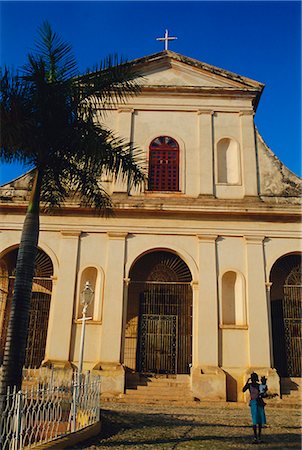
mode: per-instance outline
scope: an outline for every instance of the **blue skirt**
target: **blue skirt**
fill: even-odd
[[[265,414],[264,407],[257,404],[257,400],[250,400],[250,405],[252,421],[253,425],[261,424],[264,425],[266,424],[266,418]]]

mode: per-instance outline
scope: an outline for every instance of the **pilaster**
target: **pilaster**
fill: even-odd
[[[243,173],[245,192],[245,196],[258,196],[257,181],[257,175],[256,152],[255,143],[254,120],[254,111],[245,111],[239,113],[241,130],[241,147],[243,163]]]
[[[101,342],[101,354],[100,356],[101,366],[112,364],[120,364],[121,352],[122,326],[123,314],[124,275],[125,250],[127,233],[121,232],[108,232],[107,257],[105,287],[104,296],[103,319]]]
[[[214,183],[213,176],[214,178],[213,155],[213,122],[212,118],[213,114],[213,111],[208,111],[200,110],[197,112],[198,116],[198,138],[200,177],[200,187],[199,187],[201,195],[214,195]]]
[[[263,242],[264,236],[246,236],[246,255],[247,277],[247,302],[248,314],[249,336],[249,355],[251,367],[270,367],[270,344],[269,321],[267,303],[267,296],[265,282],[265,269],[263,247]]]
[[[266,289],[266,297],[267,303],[268,317],[269,329],[269,333],[270,341],[269,339],[270,355],[270,363],[271,361],[270,367],[274,367],[273,345],[272,323],[271,308],[271,292],[272,282],[267,282],[265,283]]]
[[[193,312],[192,317],[192,365],[197,367],[198,363],[198,346],[199,324],[199,314],[198,316],[199,308],[199,285],[198,281],[193,281],[191,282],[192,292],[192,308]]]
[[[54,286],[52,299],[50,308],[48,332],[47,338],[45,360],[59,366],[64,366],[69,360],[71,333],[71,329],[73,314],[77,268],[79,240],[81,233],[80,231],[62,231],[61,233],[59,258],[60,262],[59,270],[57,280]]]
[[[194,330],[194,334],[196,341],[196,354],[194,358],[194,366],[218,366],[218,312],[217,289],[217,274],[216,251],[216,241],[217,235],[198,235],[199,257],[199,295],[198,304],[196,310],[197,318],[194,317],[194,325],[198,328]]]
[[[133,117],[134,109],[125,107],[118,109],[118,135],[125,139],[125,142],[131,142],[133,139],[132,133],[133,121]],[[127,181],[122,181],[118,179],[115,183],[114,188],[114,192],[120,192],[127,193],[128,191]]]

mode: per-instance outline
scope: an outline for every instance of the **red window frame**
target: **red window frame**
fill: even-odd
[[[149,147],[149,172],[148,191],[179,191],[179,145],[174,139],[168,136],[159,136],[152,141]]]

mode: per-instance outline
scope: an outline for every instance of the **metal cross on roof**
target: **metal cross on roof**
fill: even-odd
[[[168,50],[168,41],[172,40],[176,40],[178,38],[176,37],[169,37],[168,35],[168,31],[166,28],[165,33],[165,37],[163,38],[156,38],[156,40],[163,41],[165,41],[165,50]]]

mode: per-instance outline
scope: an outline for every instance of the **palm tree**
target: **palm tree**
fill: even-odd
[[[65,43],[52,29],[47,21],[40,28],[34,53],[28,55],[27,62],[20,72],[15,74],[6,69],[1,71],[1,93],[0,97],[1,131],[0,160],[7,162],[18,161],[28,164],[32,169],[33,179],[30,198],[23,227],[17,260],[13,299],[3,362],[0,395],[5,395],[8,386],[15,386],[20,389],[22,381],[22,369],[24,364],[34,264],[39,234],[39,217],[41,206],[53,207],[62,204],[67,197],[72,197],[85,206],[94,206],[98,212],[108,212],[113,207],[110,198],[100,185],[100,175],[105,172],[121,178],[137,188],[144,182],[145,176],[139,160],[139,154],[131,145],[116,137],[111,131],[96,123],[95,113],[102,114],[131,95],[138,93],[137,75],[129,63],[118,62],[116,57],[110,57],[98,67],[82,76],[77,76],[77,67],[69,44]]]

